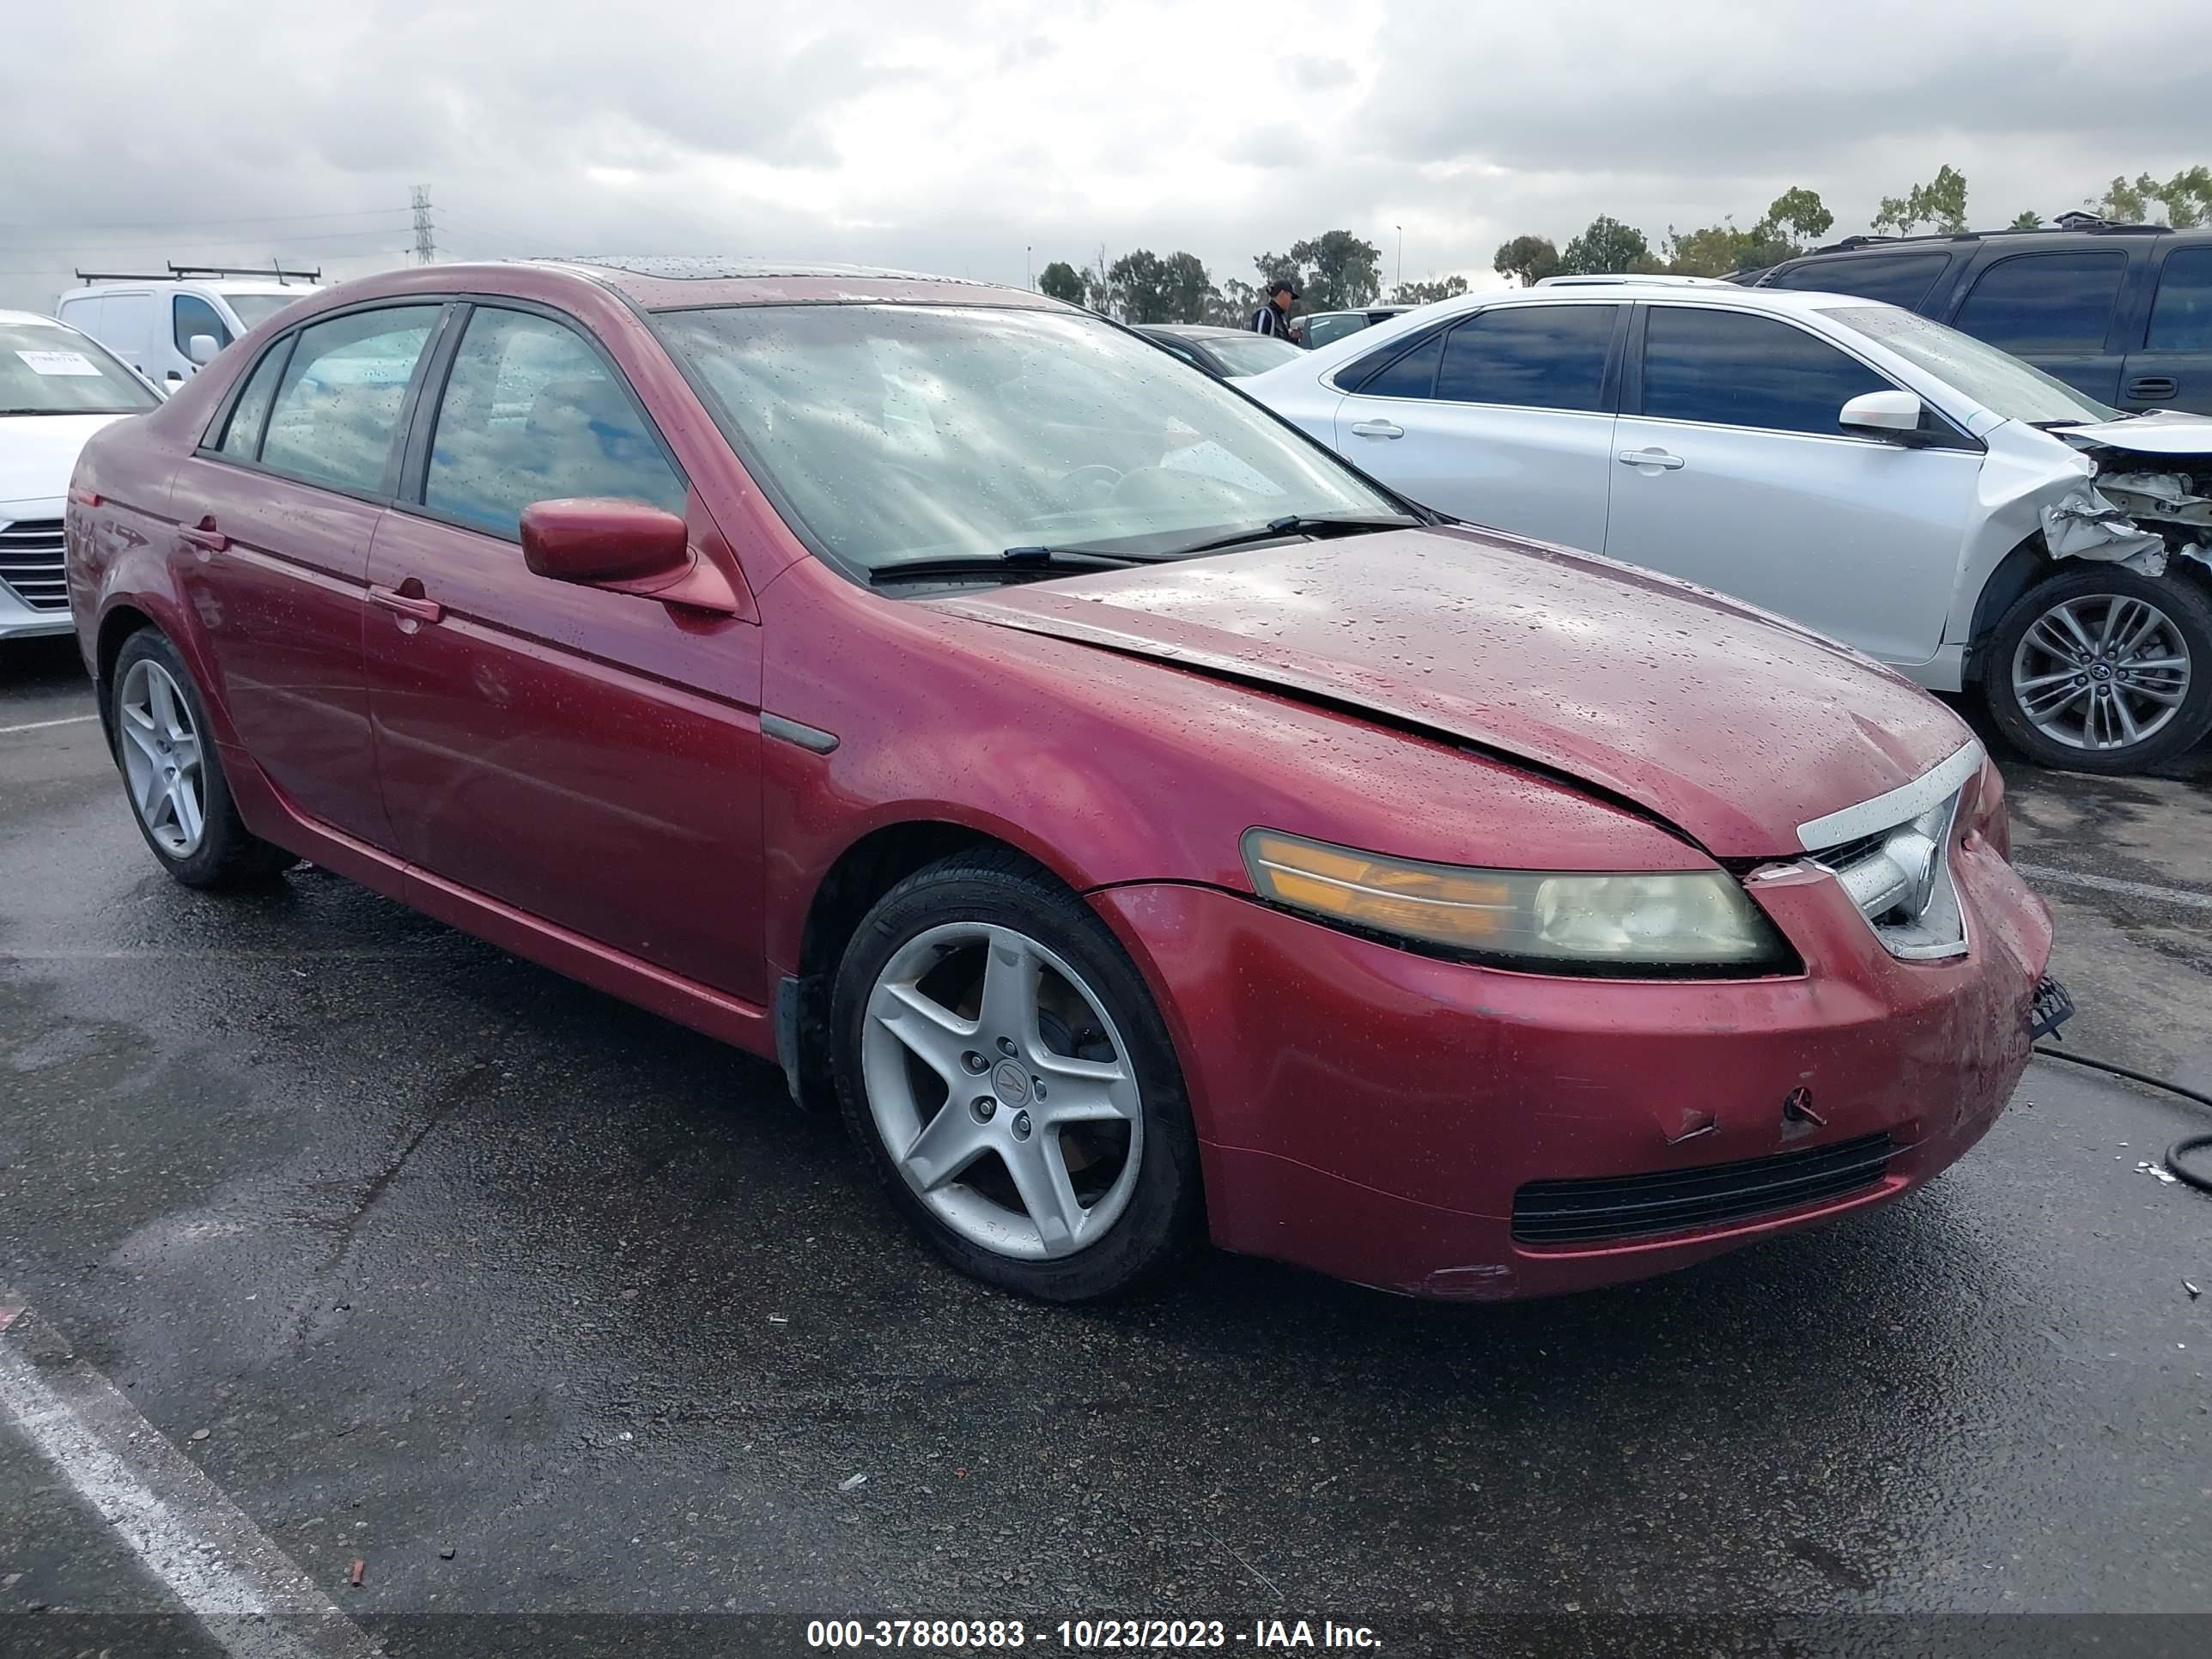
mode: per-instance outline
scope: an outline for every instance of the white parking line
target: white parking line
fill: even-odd
[[[2199,892],[2015,861],[2014,868],[2031,883],[2077,887],[2091,890],[2117,893],[2189,908],[2212,910],[2212,895]]]
[[[3,736],[44,730],[96,720],[100,717],[95,714],[0,727],[0,736]]]
[[[9,1298],[0,1307],[0,1423],[12,1424],[133,1551],[227,1652],[241,1659],[372,1659],[381,1651],[196,1467],[144,1419],[114,1386],[76,1358],[35,1358],[19,1340],[25,1309]]]

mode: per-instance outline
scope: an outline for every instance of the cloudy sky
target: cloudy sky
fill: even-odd
[[[287,259],[350,275],[403,261],[410,185],[428,185],[441,257],[492,258],[559,252],[720,252],[886,263],[1021,283],[1031,260],[1188,247],[1220,276],[1251,276],[1250,255],[1338,226],[1364,234],[1410,278],[1458,270],[1483,283],[1498,242],[1524,230],[1565,240],[1600,211],[1662,234],[1732,216],[1747,224],[1786,186],[1818,189],[1845,234],[1944,161],[1966,173],[1978,223],[2072,207],[2114,176],[2212,162],[2212,66],[2203,0],[2148,0],[2124,9],[2063,0],[1736,3],[1735,0],[1274,0],[1237,5],[1198,0],[29,0],[10,10],[0,137],[0,303],[48,307],[73,267]]]

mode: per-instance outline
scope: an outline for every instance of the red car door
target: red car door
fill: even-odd
[[[750,1000],[763,1000],[758,699],[761,655],[755,623],[535,576],[525,565],[518,536],[521,510],[537,500],[586,496],[638,499],[686,515],[705,554],[726,558],[717,532],[616,364],[573,322],[531,307],[482,305],[457,326],[441,394],[418,414],[404,499],[380,526],[371,553],[365,654],[382,793],[403,854],[424,871],[669,971]]]
[[[279,338],[268,348],[177,477],[172,501],[185,550],[180,586],[211,647],[204,656],[245,756],[303,814],[380,847],[391,844],[374,771],[362,656],[362,605],[371,543],[398,474],[398,433],[408,392],[444,307],[421,302],[344,312]]]

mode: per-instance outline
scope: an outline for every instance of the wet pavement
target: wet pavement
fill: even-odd
[[[1103,1310],[1055,1310],[994,1295],[939,1268],[863,1183],[835,1124],[798,1113],[773,1068],[538,970],[325,874],[297,873],[269,894],[216,900],[168,883],[133,830],[94,723],[0,734],[0,1286],[29,1305],[357,1621],[469,1613],[1103,1616],[1336,1618],[1382,1631],[1396,1651],[1465,1651],[1436,1630],[1518,1613],[2211,1613],[2212,1295],[2212,1202],[2136,1169],[2206,1115],[2078,1069],[2039,1061],[1993,1133],[1950,1175],[1899,1205],[1645,1285],[1551,1302],[1474,1310],[1417,1304],[1218,1255],[1150,1301]],[[2017,860],[2039,869],[2061,930],[2057,966],[2082,1005],[2069,1047],[2212,1090],[2212,765],[2125,784],[2011,769]],[[52,1607],[161,1613],[173,1607],[45,1463],[0,1432],[0,1650]],[[81,717],[91,705],[66,645],[0,654],[0,728]],[[630,1647],[657,1626],[636,1618],[600,1627]]]

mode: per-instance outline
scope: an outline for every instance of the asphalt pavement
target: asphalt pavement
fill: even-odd
[[[2081,1615],[2211,1614],[2212,1294],[2211,1201],[2138,1168],[2208,1115],[2154,1092],[2040,1060],[1988,1139],[1939,1182],[1889,1208],[1620,1291],[1490,1309],[1423,1305],[1220,1255],[1133,1306],[1057,1310],[993,1294],[941,1269],[865,1184],[835,1125],[793,1109],[775,1069],[564,981],[319,872],[253,896],[210,898],[171,884],[135,834],[69,644],[0,651],[0,1307],[143,1424],[131,1432],[236,1510],[355,1628],[413,1650],[739,1650],[744,1615],[881,1618],[1224,1620],[1230,1646],[1263,1646],[1266,1618],[1366,1626],[1395,1652],[1473,1652],[1469,1632],[1513,1624],[1585,1632],[1612,1615],[1823,1620],[1839,1642],[1950,1631],[2119,1652],[2205,1650],[2212,1623]],[[2010,769],[2016,848],[2058,918],[2058,967],[2081,1005],[2068,1047],[2212,1090],[2212,764],[2117,783]],[[98,1650],[96,1614],[151,1651],[211,1651],[169,1577],[118,1540],[118,1509],[0,1428],[0,1651]]]

